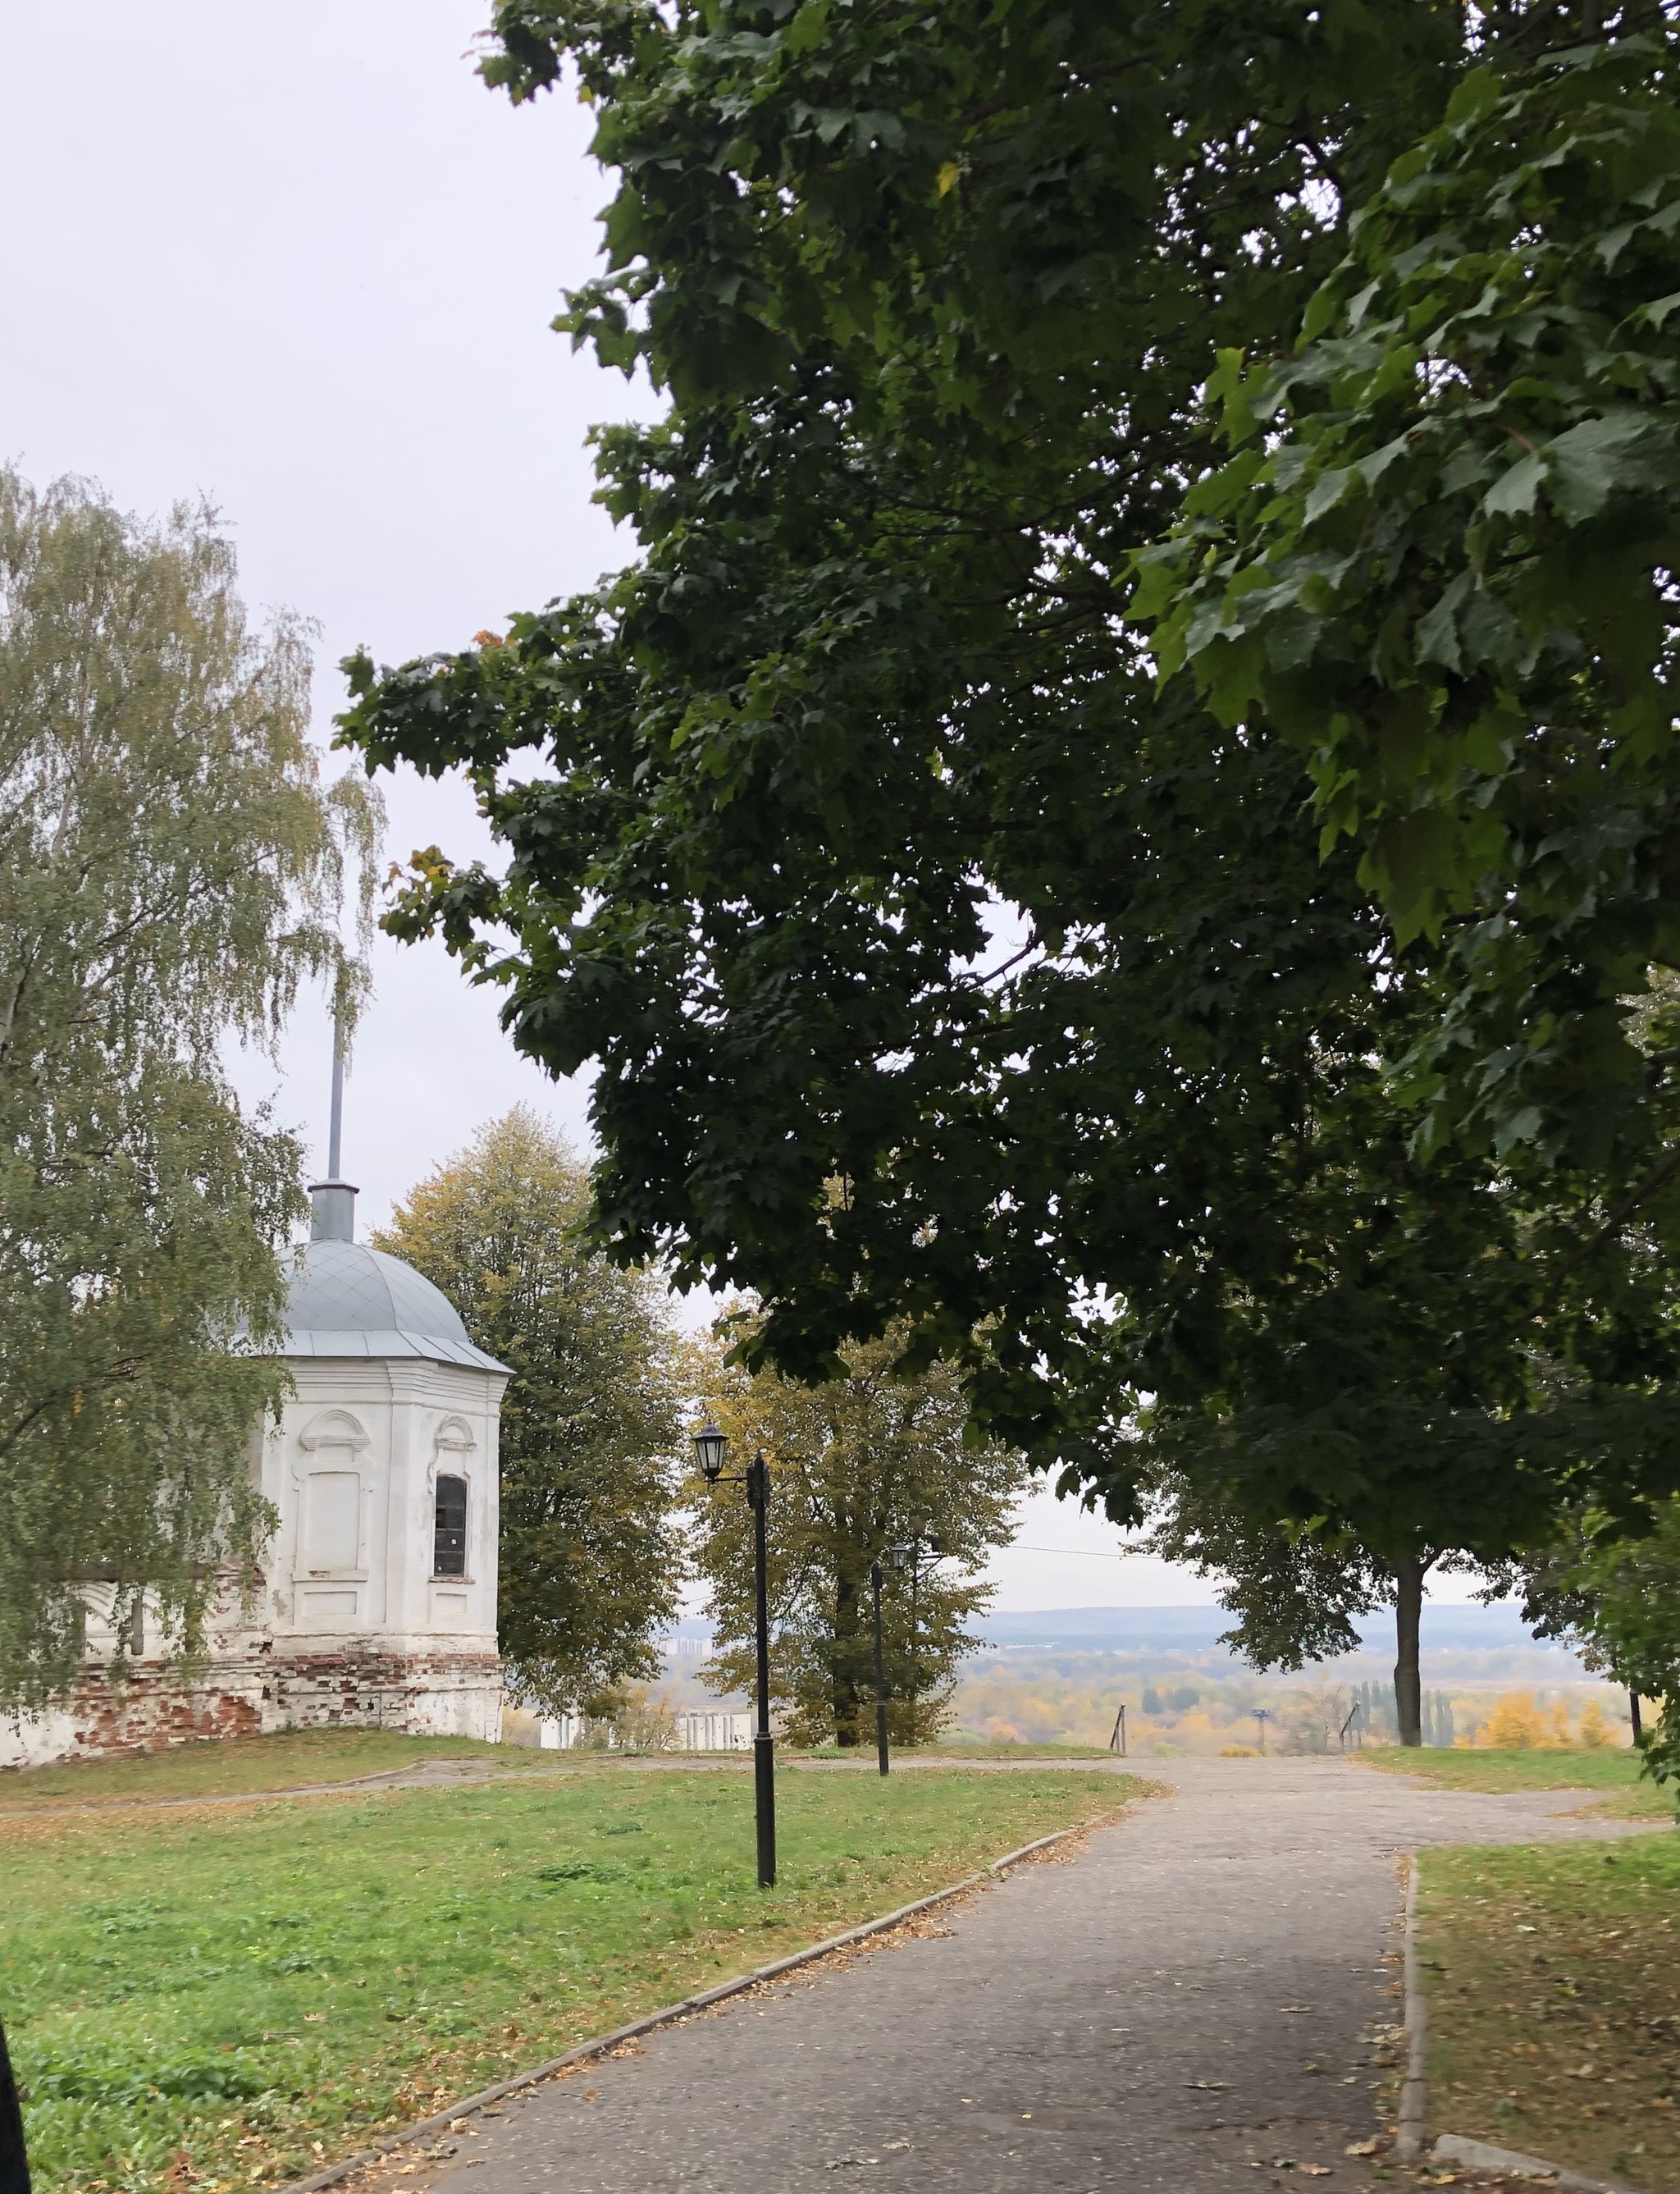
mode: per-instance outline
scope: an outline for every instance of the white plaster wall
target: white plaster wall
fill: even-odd
[[[340,1650],[350,1640],[376,1642],[385,1650],[423,1650],[449,1642],[462,1651],[495,1651],[497,1597],[499,1409],[505,1375],[414,1359],[294,1359],[295,1394],[264,1441],[260,1482],[281,1519],[266,1563],[267,1617],[278,1651]],[[460,1476],[467,1485],[467,1573],[460,1579],[433,1577],[435,1485],[439,1473]],[[356,1505],[354,1542],[343,1527],[347,1489],[354,1483]]]

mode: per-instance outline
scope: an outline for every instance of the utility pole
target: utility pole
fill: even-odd
[[[911,1584],[909,1664],[910,1668],[909,1734],[904,1741],[912,1746],[915,1743],[916,1718],[919,1699],[919,1571],[925,1555],[930,1565],[944,1558],[943,1542],[938,1536],[919,1529],[910,1540],[888,1548],[887,1553],[897,1565],[909,1564]]]
[[[888,1739],[887,1704],[885,1678],[882,1609],[883,1574],[880,1561],[873,1561],[869,1573],[873,1597],[875,1714],[879,1773],[885,1778],[890,1770]]]
[[[1261,1755],[1264,1756],[1265,1746],[1265,1723],[1270,1718],[1269,1710],[1262,1709],[1256,1710],[1255,1716],[1259,1737],[1259,1749]]]

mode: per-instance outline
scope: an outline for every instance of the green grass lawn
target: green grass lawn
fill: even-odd
[[[1426,1852],[1423,1857],[1420,1951],[1431,2019],[1429,2129],[1482,2139],[1656,2194],[1680,2194],[1680,1837],[1658,1833],[1616,1844]]]
[[[1641,1775],[1642,1756],[1631,1749],[1549,1748],[1519,1750],[1416,1749],[1368,1748],[1356,1755],[1364,1765],[1385,1772],[1423,1775],[1443,1787],[1497,1793],[1533,1789],[1580,1789],[1609,1795],[1601,1809],[1622,1818],[1674,1818],[1678,1793],[1674,1784],[1658,1785]]]
[[[607,1767],[590,1774],[473,1788],[278,1800],[238,1809],[44,1816],[3,1824],[5,1897],[0,1910],[0,2004],[21,2082],[38,2190],[140,2189],[192,2179],[205,2192],[290,2178],[595,2033],[944,1884],[1036,1836],[1109,1812],[1142,1785],[1073,1768],[1006,1774],[927,1772],[891,1780],[791,1771],[777,1778],[783,1881],[769,1894],[754,1887],[751,1781],[738,1772],[660,1773]]]
[[[373,1729],[332,1728],[193,1743],[125,1758],[0,1772],[0,1814],[77,1806],[119,1806],[165,1800],[239,1795],[355,1779],[438,1759],[460,1760],[494,1771],[553,1772],[560,1768],[599,1768],[608,1755],[591,1751],[562,1754],[507,1744],[487,1744],[467,1738],[418,1737]],[[937,1746],[909,1755],[919,1763],[932,1759],[1082,1760],[1109,1757],[1102,1748],[993,1743],[949,1732]],[[874,1770],[873,1747],[847,1753],[831,1747],[802,1756]],[[731,1763],[743,1772],[750,1770],[750,1757],[741,1754]],[[682,1755],[683,1762],[710,1760],[710,1755]]]
[[[347,1780],[419,1764],[428,1758],[467,1758],[489,1766],[522,1767],[553,1765],[555,1755],[519,1747],[487,1744],[467,1738],[419,1737],[375,1729],[321,1729],[192,1743],[135,1756],[0,1772],[0,1812],[73,1805],[118,1804],[285,1789],[304,1784]]]

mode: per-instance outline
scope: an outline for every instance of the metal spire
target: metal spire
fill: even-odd
[[[354,1204],[358,1188],[341,1180],[341,1140],[346,1028],[341,1013],[335,1016],[328,1152],[327,1177],[309,1188],[312,1211],[311,1240],[353,1242],[354,1238]]]
[[[344,1077],[344,1025],[342,1014],[335,1015],[328,1155],[328,1180],[336,1183],[341,1179],[342,1110]]]

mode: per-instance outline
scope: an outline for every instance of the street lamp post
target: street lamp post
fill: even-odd
[[[754,1740],[758,1882],[761,1888],[775,1887],[777,1876],[773,1743],[770,1726],[769,1631],[767,1582],[767,1511],[769,1494],[768,1467],[760,1450],[743,1473],[730,1478],[723,1470],[727,1436],[710,1422],[691,1436],[695,1454],[707,1484],[737,1483],[743,1485],[754,1523],[756,1643],[756,1722]]]
[[[26,2194],[31,2182],[20,2098],[7,2049],[3,2029],[0,2029],[0,2189],[6,2194]]]
[[[1265,1744],[1265,1723],[1270,1718],[1269,1710],[1263,1709],[1256,1709],[1255,1715],[1259,1737],[1259,1751],[1264,1757]]]
[[[883,1574],[880,1560],[872,1563],[869,1575],[873,1597],[875,1714],[879,1772],[883,1778],[889,1774],[888,1720],[885,1675],[882,1611]]]

